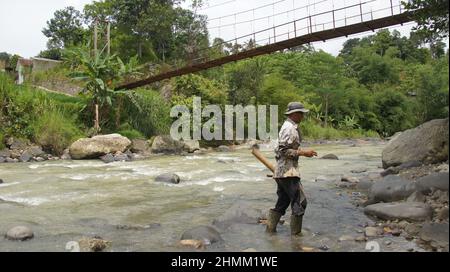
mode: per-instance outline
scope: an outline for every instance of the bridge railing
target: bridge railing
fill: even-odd
[[[403,12],[401,0],[369,0],[363,2],[307,16],[285,23],[271,27],[216,44],[212,46],[198,50],[196,54],[202,56],[189,61],[189,65],[193,65],[213,60],[209,56],[208,52],[215,49],[217,50],[231,44],[232,46],[243,45],[247,46],[244,48],[236,48],[231,50],[230,55],[247,51],[263,45],[268,45],[285,40],[317,32],[333,29],[358,23],[367,22],[374,20],[399,14]]]

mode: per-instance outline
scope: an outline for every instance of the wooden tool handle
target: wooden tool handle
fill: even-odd
[[[274,173],[275,171],[275,167],[271,162],[266,159],[262,153],[258,149],[254,147],[253,149],[252,147],[252,154],[262,163],[269,169]]]

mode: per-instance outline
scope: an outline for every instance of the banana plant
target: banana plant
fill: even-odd
[[[91,53],[88,47],[79,47],[66,51],[66,61],[76,70],[69,75],[73,78],[84,82],[83,92],[88,94],[91,98],[95,107],[95,123],[94,128],[97,134],[100,130],[100,121],[99,108],[107,110],[113,106],[113,100],[118,92],[114,92],[114,84],[124,76],[136,73],[137,65],[137,59],[133,58],[126,64],[116,55],[105,54],[103,51]]]

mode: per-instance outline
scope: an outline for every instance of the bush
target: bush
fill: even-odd
[[[76,126],[74,118],[69,118],[64,115],[64,113],[58,110],[51,110],[46,112],[35,121],[32,125],[35,142],[40,145],[48,152],[58,155],[62,154],[65,149],[75,140],[83,136],[83,134],[80,129]]]
[[[136,139],[145,139],[145,136],[139,131],[132,128],[131,125],[127,124],[125,124],[120,127],[118,132],[117,133],[131,140]]]
[[[143,89],[139,89],[134,92],[125,95],[123,106],[122,122],[129,123],[132,129],[139,131],[147,137],[166,134],[169,133],[172,121],[170,117],[170,106],[157,92]]]
[[[5,148],[4,137],[3,133],[0,132],[0,150],[4,149]]]

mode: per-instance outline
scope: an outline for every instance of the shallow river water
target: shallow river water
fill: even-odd
[[[66,161],[14,164],[0,164],[0,177],[5,181],[0,186],[0,232],[2,236],[9,228],[19,225],[29,226],[35,233],[34,239],[24,242],[15,242],[0,238],[0,251],[66,251],[67,242],[97,235],[112,242],[109,251],[191,251],[192,249],[180,247],[178,242],[184,230],[201,225],[211,225],[214,220],[233,208],[266,211],[274,205],[276,200],[276,186],[273,180],[266,177],[269,172],[245,148],[234,152],[184,156],[160,156],[144,161],[105,164],[100,161]],[[353,192],[337,188],[333,182],[327,181],[315,182],[317,176],[323,176],[338,179],[343,175],[349,175],[351,170],[363,167],[375,173],[380,171],[382,143],[351,147],[347,145],[321,146],[314,147],[321,156],[332,152],[341,158],[337,161],[301,158],[301,169],[303,182],[308,198],[308,206],[304,221],[305,235],[301,238],[290,238],[288,223],[280,227],[277,235],[271,236],[264,232],[265,226],[257,224],[234,224],[225,230],[220,230],[224,243],[205,249],[211,251],[240,251],[251,248],[258,251],[300,251],[302,246],[331,251],[366,251],[366,244],[352,241],[337,241],[344,235],[359,236],[364,229],[361,225],[372,221],[365,216],[362,209],[350,203]],[[402,238],[389,237],[376,240],[382,245],[389,238],[392,244],[381,251],[403,251],[415,246]],[[177,173],[183,181],[178,186],[153,182],[156,176],[165,173]],[[148,229],[132,229],[116,226],[149,225]],[[273,161],[273,152],[268,148],[263,152]]]

